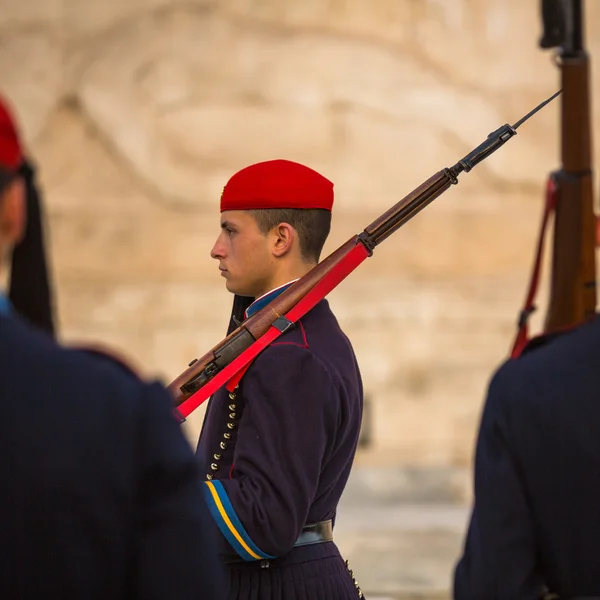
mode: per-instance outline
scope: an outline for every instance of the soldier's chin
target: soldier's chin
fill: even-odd
[[[235,294],[242,296],[244,296],[248,295],[245,291],[242,285],[241,286],[238,282],[237,286],[236,283],[231,281],[232,280],[226,280],[226,288],[230,293]]]

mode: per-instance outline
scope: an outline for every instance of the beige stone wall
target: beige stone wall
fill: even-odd
[[[502,123],[513,122],[560,86],[550,54],[536,47],[540,31],[537,1],[509,0],[109,0],[0,0],[0,87],[16,106],[46,193],[53,269],[56,278],[62,335],[66,341],[100,340],[122,351],[145,372],[169,380],[222,337],[231,302],[208,252],[218,229],[218,195],[228,176],[248,163],[280,156],[308,163],[335,181],[337,196],[329,252],[436,171],[455,162]],[[519,130],[519,136],[382,245],[369,260],[331,295],[331,302],[357,349],[367,392],[373,403],[374,445],[358,458],[364,465],[468,465],[481,402],[489,376],[509,348],[532,257],[546,173],[558,164],[557,103]],[[589,44],[594,62],[596,97],[600,87],[600,4],[588,1]],[[187,424],[191,440],[198,434],[201,410]],[[599,134],[600,116],[596,110],[595,129]]]

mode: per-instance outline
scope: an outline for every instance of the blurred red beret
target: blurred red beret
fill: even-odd
[[[334,198],[333,183],[314,170],[299,163],[282,159],[278,159],[250,165],[234,174],[224,187],[221,197],[220,212],[232,210],[273,209],[287,208],[298,209],[324,209],[331,212]]]
[[[10,171],[16,171],[21,165],[23,159],[22,152],[16,125],[13,117],[5,99],[0,96],[0,166]]]

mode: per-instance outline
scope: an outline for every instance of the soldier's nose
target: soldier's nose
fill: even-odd
[[[223,256],[223,252],[221,246],[220,246],[217,241],[211,250],[210,254],[211,258],[216,259],[222,258]]]

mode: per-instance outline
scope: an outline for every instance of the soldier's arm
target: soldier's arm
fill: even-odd
[[[215,522],[235,552],[243,559],[249,561],[271,558],[285,554],[292,548],[306,521],[309,509],[316,492],[322,465],[330,449],[327,445],[338,425],[339,399],[336,386],[322,363],[307,350],[295,345],[281,345],[262,354],[245,376],[243,383],[244,414],[235,448],[233,472],[229,478],[205,483],[205,495]]]
[[[474,496],[475,500],[462,557],[457,565],[454,576],[454,600],[494,600],[518,598],[522,600],[539,600],[543,583],[536,567],[536,553],[532,517],[519,471],[518,458],[513,453],[505,408],[515,392],[511,385],[511,375],[502,368],[492,380],[484,408],[478,434],[475,459]]]
[[[213,598],[219,600],[224,597],[220,566],[213,548],[216,541],[212,536],[213,529],[202,494],[202,482],[191,450],[172,414],[169,396],[163,388],[156,384],[143,386],[139,414],[137,444],[139,466],[138,497],[136,516],[136,548],[132,549],[135,560],[135,597],[148,600]]]

